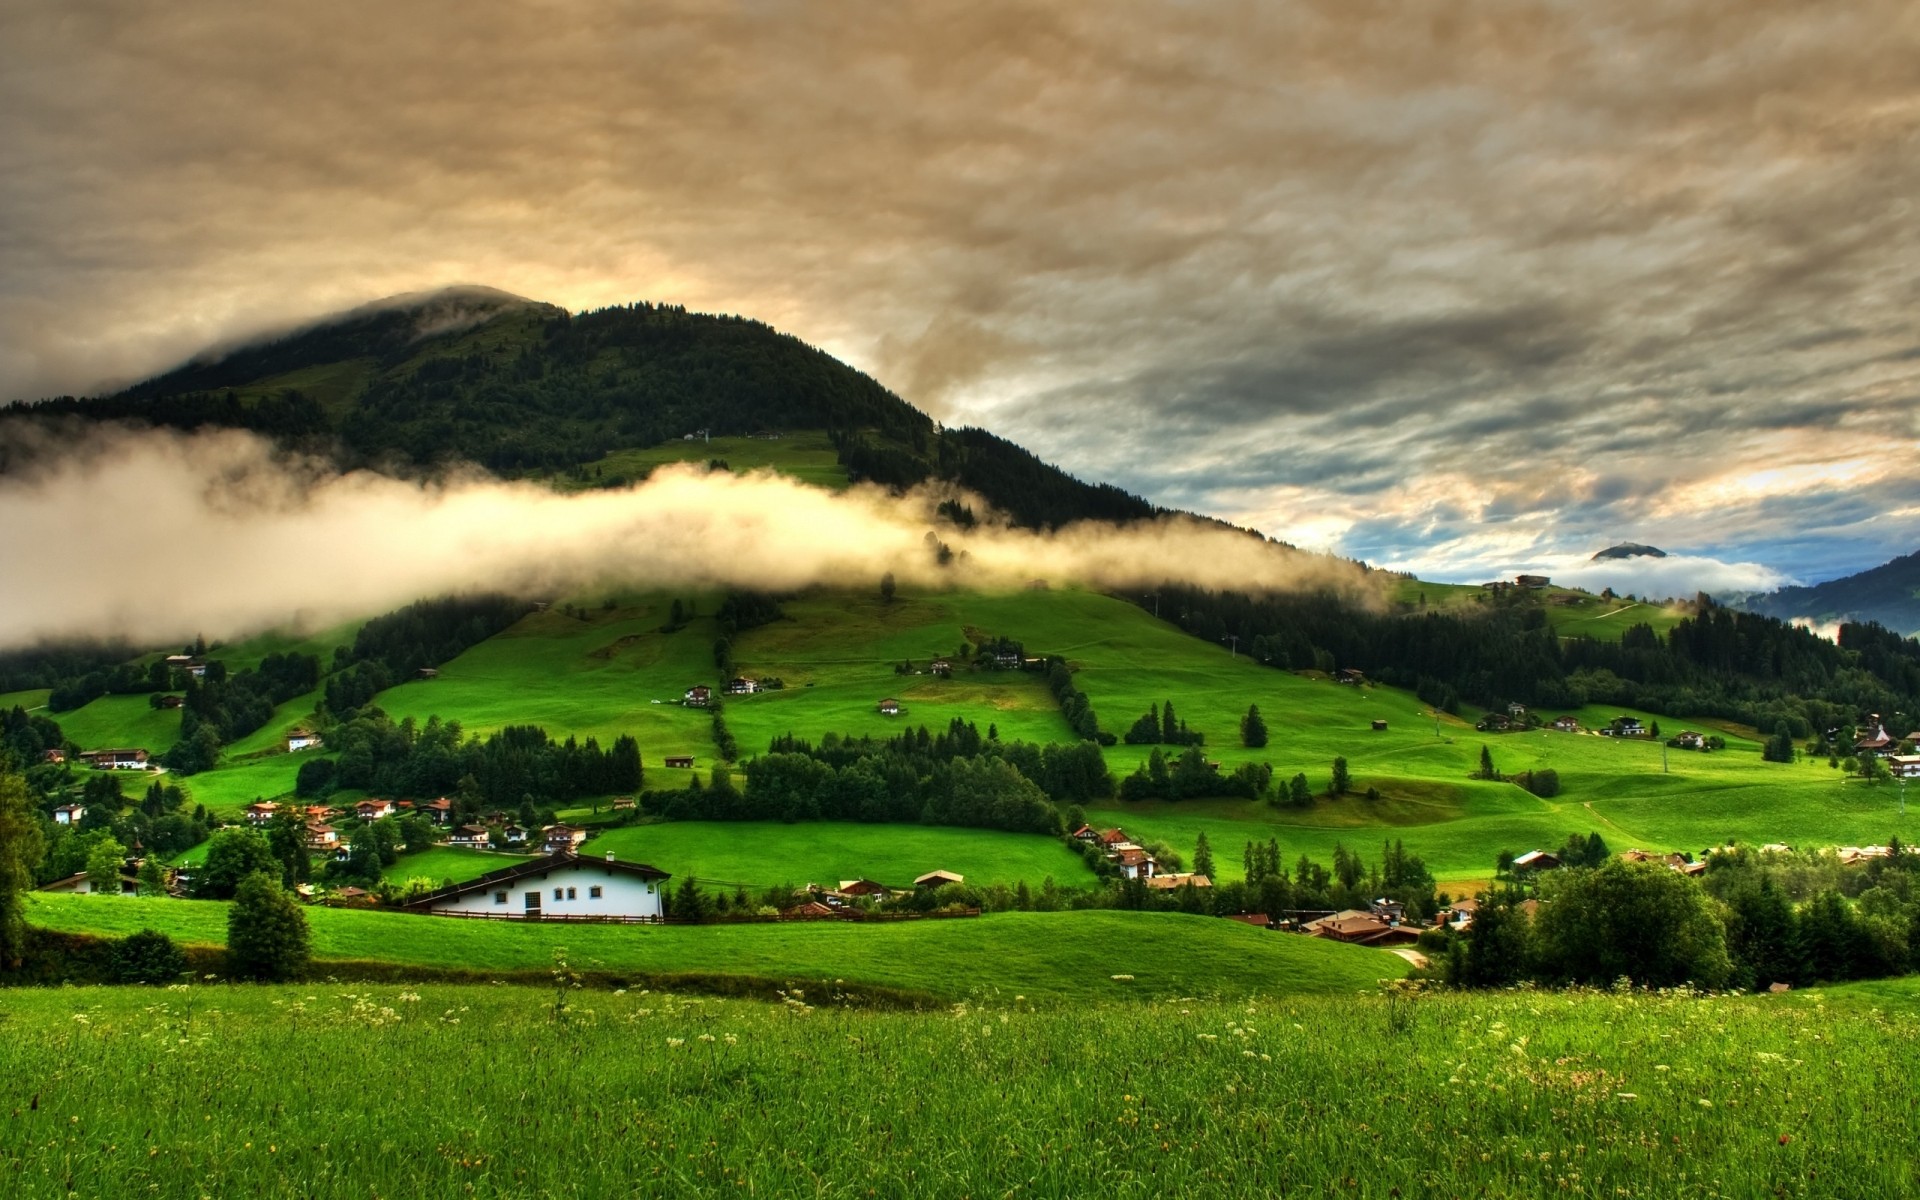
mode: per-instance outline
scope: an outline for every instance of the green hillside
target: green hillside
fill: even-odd
[[[318,908],[308,910],[315,959],[394,963],[476,971],[543,972],[559,947],[582,969],[653,974],[719,974],[814,983],[839,980],[898,988],[950,999],[1021,995],[1036,1000],[1208,995],[1352,993],[1407,974],[1407,962],[1392,954],[1313,938],[1269,933],[1235,922],[1165,913],[1082,912],[998,914],[979,918],[854,924],[839,922],[652,927],[451,920],[410,914]],[[123,936],[143,928],[159,928],[186,945],[222,945],[226,938],[227,903],[33,894],[26,913],[33,925],[62,932]]]

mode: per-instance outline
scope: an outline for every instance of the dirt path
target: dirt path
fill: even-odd
[[[1389,952],[1404,959],[1417,969],[1424,969],[1430,964],[1426,956],[1412,949],[1404,948],[1393,948]]]

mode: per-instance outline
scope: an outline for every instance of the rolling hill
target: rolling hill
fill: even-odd
[[[1748,610],[1788,620],[1804,619],[1826,624],[1848,621],[1870,621],[1906,635],[1920,634],[1920,551],[1859,573],[1813,585],[1790,587],[1746,597],[1740,605]]]

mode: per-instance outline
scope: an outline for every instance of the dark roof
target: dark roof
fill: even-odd
[[[484,874],[474,879],[432,891],[406,903],[402,907],[408,910],[422,909],[440,901],[454,898],[535,876],[543,877],[555,871],[582,869],[600,870],[608,874],[627,874],[646,879],[668,879],[671,875],[646,864],[637,864],[606,858],[585,858],[569,854],[554,854]]]

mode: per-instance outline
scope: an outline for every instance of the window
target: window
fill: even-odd
[[[508,891],[501,890],[494,893],[494,903],[502,905],[507,904],[509,899]]]
[[[598,885],[592,885],[589,890],[589,899],[598,899],[602,898],[602,887]]]
[[[524,892],[524,909],[529,912],[540,912],[542,897],[539,891]]]
[[[573,900],[577,898],[577,889],[574,887],[568,887],[566,890],[566,899]]]
[[[553,899],[557,901],[562,900],[564,897],[563,889],[558,887],[553,889]]]

